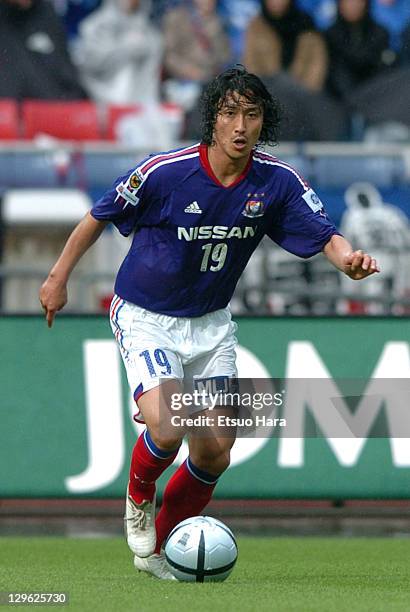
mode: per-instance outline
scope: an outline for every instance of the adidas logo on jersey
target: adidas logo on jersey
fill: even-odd
[[[193,201],[192,203],[187,206],[184,210],[185,213],[201,214],[202,212],[197,202],[198,201]]]

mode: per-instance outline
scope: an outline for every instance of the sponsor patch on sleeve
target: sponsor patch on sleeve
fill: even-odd
[[[119,196],[123,198],[126,202],[134,206],[136,206],[139,202],[139,198],[132,192],[128,186],[129,185],[124,185],[123,183],[119,183],[121,184],[117,185],[116,190]]]
[[[313,212],[317,212],[323,209],[323,204],[317,194],[311,189],[310,189],[302,195],[302,197]]]

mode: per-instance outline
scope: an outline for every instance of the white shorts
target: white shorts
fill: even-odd
[[[235,349],[237,342],[235,335],[237,325],[233,322],[228,308],[223,309],[195,318],[169,316],[152,312],[126,301],[115,294],[110,307],[110,320],[112,329],[119,346],[125,367],[130,388],[136,402],[143,393],[157,386],[166,379],[186,379],[224,377],[235,378],[237,374]]]

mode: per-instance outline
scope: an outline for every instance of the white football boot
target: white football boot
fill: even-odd
[[[163,553],[159,554],[153,554],[147,557],[143,558],[135,555],[134,560],[134,565],[137,570],[141,571],[146,572],[157,578],[164,580],[178,580],[171,573],[168,568],[165,557]]]
[[[156,544],[155,517],[155,506],[156,496],[154,495],[152,502],[148,500],[144,500],[141,504],[137,504],[131,497],[127,486],[126,504],[126,508],[124,520],[125,522],[125,530],[128,546],[134,554],[140,557],[149,557],[154,552]]]

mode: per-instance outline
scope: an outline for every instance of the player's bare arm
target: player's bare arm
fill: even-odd
[[[324,248],[323,251],[328,260],[337,268],[343,272],[353,280],[360,280],[381,271],[375,259],[368,254],[360,250],[353,251],[352,247],[348,241],[343,237],[339,235],[333,235]]]
[[[72,271],[80,259],[90,247],[98,238],[107,224],[105,221],[98,221],[92,217],[90,213],[87,213],[70,235],[59,258],[51,270],[46,280],[41,287],[39,296],[41,304],[45,311],[48,327],[52,326],[56,312],[63,308],[67,302],[67,282]]]

